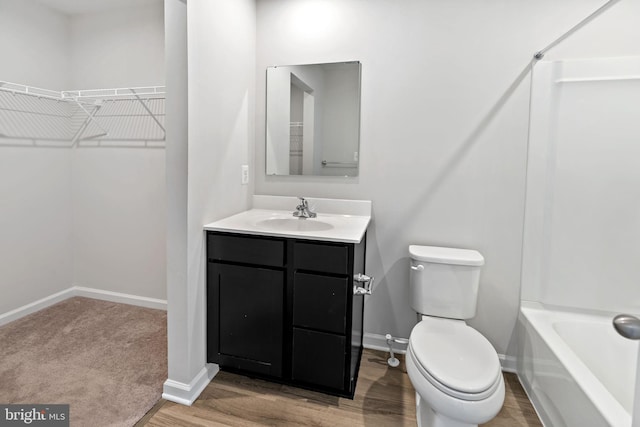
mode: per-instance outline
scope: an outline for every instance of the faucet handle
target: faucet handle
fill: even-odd
[[[303,197],[298,196],[298,198],[300,201],[300,205],[302,208],[306,208],[308,207],[308,203],[306,199]]]

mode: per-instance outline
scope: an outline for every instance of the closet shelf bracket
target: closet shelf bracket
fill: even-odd
[[[95,118],[96,113],[97,113],[102,105],[100,101],[95,101],[93,105],[93,109],[91,112],[86,109],[78,99],[72,98],[79,108],[86,114],[86,118],[80,127],[71,140],[72,146],[76,144],[79,141],[84,140],[88,140],[108,135],[108,132],[100,124]],[[92,121],[102,132],[102,133],[83,138],[81,138],[84,132]]]
[[[132,93],[146,111],[155,122],[162,130],[166,138],[166,131],[164,127],[153,112],[152,112],[143,100],[139,96],[134,88],[130,88],[131,93]]]

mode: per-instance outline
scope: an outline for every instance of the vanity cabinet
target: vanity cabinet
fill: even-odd
[[[364,273],[365,239],[357,244],[247,235],[218,232],[207,232],[207,342],[208,361],[219,364],[221,368],[342,396],[353,397],[362,349],[362,321],[364,302],[364,295],[354,295],[354,274]]]

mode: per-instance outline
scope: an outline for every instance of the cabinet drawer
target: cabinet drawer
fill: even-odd
[[[293,337],[292,380],[298,381],[325,387],[340,389],[344,388],[345,380],[345,350],[346,338],[342,336],[325,333],[294,328]]]
[[[332,245],[328,245],[312,243],[295,242],[294,249],[294,264],[296,269],[300,269],[314,271],[339,274],[348,274],[349,255],[348,246]]]
[[[297,326],[341,334],[345,334],[346,322],[348,281],[346,277],[341,278],[296,272],[294,278],[293,324]]]
[[[207,255],[210,260],[218,260],[267,266],[282,267],[284,264],[285,244],[284,240],[266,239],[240,236],[216,234],[208,234],[207,239]]]

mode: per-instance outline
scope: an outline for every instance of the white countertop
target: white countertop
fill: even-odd
[[[204,226],[205,230],[255,235],[259,235],[290,238],[351,243],[361,243],[370,221],[370,216],[364,215],[353,215],[318,213],[316,218],[300,219],[293,217],[292,211],[265,209],[252,209],[211,223]]]

